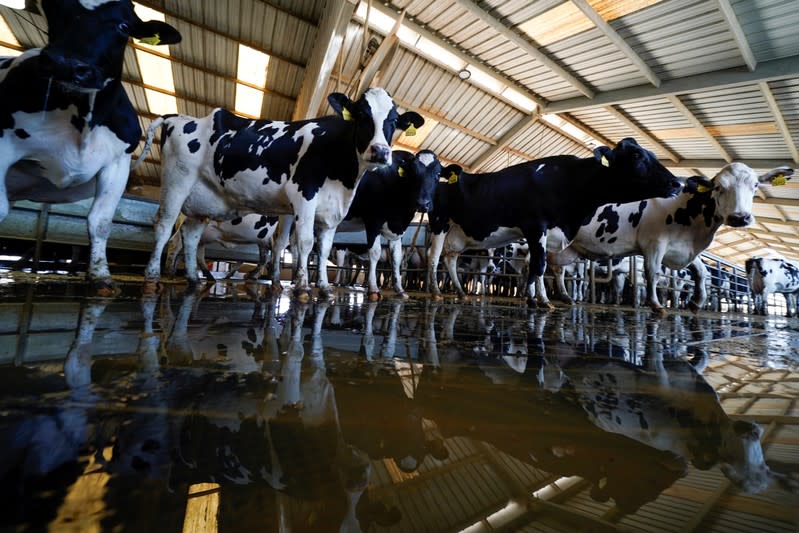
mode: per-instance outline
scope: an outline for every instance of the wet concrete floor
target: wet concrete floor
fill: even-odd
[[[265,285],[220,284],[208,293],[186,293],[182,287],[170,287],[157,296],[142,298],[139,284],[125,284],[115,299],[88,298],[85,285],[48,280],[28,284],[12,278],[0,281],[0,464],[3,530],[209,531],[630,531],[796,531],[799,523],[799,405],[799,321],[782,317],[676,312],[657,320],[646,310],[593,306],[559,307],[551,311],[529,310],[517,300],[432,301],[424,295],[367,303],[362,292],[341,290],[334,301],[299,306],[286,296],[271,297]]]

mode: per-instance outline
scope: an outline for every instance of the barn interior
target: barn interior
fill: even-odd
[[[267,281],[244,279],[259,257],[256,245],[209,245],[205,253],[218,282],[191,291],[179,277],[167,281],[158,295],[142,295],[142,272],[153,245],[152,222],[161,198],[160,132],[152,149],[130,176],[111,228],[108,256],[118,291],[114,298],[97,298],[82,279],[89,256],[85,220],[92,200],[63,204],[17,201],[0,225],[0,447],[3,451],[4,529],[241,531],[793,531],[799,529],[799,327],[787,296],[770,295],[767,316],[755,314],[748,288],[709,286],[708,306],[697,313],[675,308],[660,316],[641,304],[634,266],[622,306],[602,294],[601,275],[588,276],[583,302],[536,310],[509,287],[524,275],[507,267],[496,272],[490,294],[436,301],[418,287],[404,300],[385,288],[380,302],[369,301],[361,277],[306,305],[272,291]],[[392,146],[409,151],[427,149],[470,172],[490,172],[558,153],[590,158],[595,147],[633,137],[676,175],[713,177],[727,164],[741,161],[759,173],[799,162],[799,7],[795,0],[467,0],[378,2],[346,0],[144,0],[133,3],[141,18],[165,21],[181,31],[182,43],[158,47],[132,39],[125,52],[122,81],[144,133],[160,115],[179,113],[202,118],[219,106],[251,119],[298,120],[331,114],[326,96],[333,91],[356,95],[372,85],[386,88],[401,111],[415,111],[426,120],[413,136],[400,133]],[[749,228],[721,227],[704,255],[706,264],[745,278],[744,261],[755,256],[799,261],[799,177],[782,184],[757,187]],[[47,44],[47,26],[35,0],[0,0],[0,57]],[[430,243],[425,219],[418,216],[402,239],[406,249]],[[340,246],[366,242],[361,234],[337,234]],[[486,290],[487,281],[473,276],[466,290]],[[283,281],[290,285],[292,256],[285,255]],[[241,273],[223,281],[237,261],[246,262]]]

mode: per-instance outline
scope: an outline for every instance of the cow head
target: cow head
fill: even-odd
[[[441,164],[436,155],[431,150],[421,150],[401,168],[401,174],[410,177],[413,181],[412,190],[417,192],[415,201],[417,211],[424,213],[429,212],[433,207],[433,201],[437,184],[440,177],[445,177],[445,169]],[[451,170],[449,166],[447,170]]]
[[[177,30],[164,22],[156,21],[143,22],[134,12],[131,0],[41,0],[41,6],[48,23],[48,42],[40,54],[40,69],[42,75],[74,90],[87,92],[100,90],[112,80],[120,78],[125,50],[129,37],[144,39],[156,44],[171,44],[180,42],[181,36]]]
[[[652,152],[643,148],[632,138],[624,138],[612,150],[604,145],[594,149],[595,158],[603,165],[613,178],[613,182],[607,184],[614,197],[608,201],[626,203],[656,197],[666,197],[675,196],[680,190],[682,185],[679,179],[663,166]]]
[[[770,470],[765,461],[760,440],[763,430],[755,423],[739,420],[731,423],[730,427],[723,430],[721,447],[719,457],[722,471],[727,478],[744,492],[755,493],[764,490],[769,485],[771,478]]]
[[[421,127],[424,123],[424,119],[418,114],[414,112],[409,112],[398,114],[396,106],[390,96],[383,88],[369,88],[358,101],[351,101],[346,95],[339,93],[333,93],[328,96],[328,101],[333,109],[346,121],[352,122],[355,132],[355,142],[360,162],[373,168],[391,164],[392,159],[390,146],[395,132],[398,128],[403,131],[408,129],[412,126],[416,128]]]
[[[750,225],[755,221],[752,212],[754,195],[760,183],[770,184],[789,179],[795,171],[789,167],[779,167],[771,170],[760,176],[748,166],[742,163],[733,163],[725,166],[707,185],[699,184],[698,191],[705,192],[709,191],[716,205],[716,215],[722,219],[725,224],[734,227],[745,227]]]

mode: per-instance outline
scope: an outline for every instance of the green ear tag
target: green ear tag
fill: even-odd
[[[711,190],[709,187],[702,185],[697,185],[696,187],[696,191],[699,193],[705,193]]]
[[[401,167],[399,167],[398,170],[398,174],[400,177],[404,177],[405,176],[405,172],[403,168]]]
[[[458,182],[459,177],[457,173],[453,171],[452,171],[448,179],[448,184],[454,184]]]
[[[354,120],[352,115],[347,108],[342,108],[342,118],[346,121],[350,121]]]
[[[156,33],[154,36],[141,38],[139,41],[145,44],[152,45],[152,46],[159,45],[161,41],[160,40],[160,35]]]
[[[417,135],[416,134],[416,128],[411,124],[405,131],[405,136],[409,136],[408,137]]]
[[[610,165],[610,164],[606,157],[603,155],[601,158],[601,164],[606,167],[609,167]]]
[[[778,174],[773,180],[771,184],[773,186],[781,186],[786,184],[788,182],[783,174]]]

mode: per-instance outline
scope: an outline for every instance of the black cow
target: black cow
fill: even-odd
[[[370,88],[355,102],[339,92],[330,94],[327,100],[338,115],[293,122],[244,119],[224,109],[216,109],[207,117],[173,116],[156,119],[148,131],[148,147],[156,127],[163,125],[161,206],[156,216],[154,249],[145,271],[146,290],[151,290],[159,279],[161,254],[180,211],[188,217],[182,226],[187,279],[192,283],[197,282],[196,260],[197,245],[207,220],[229,220],[249,212],[282,216],[273,251],[273,288],[280,288],[280,258],[289,238],[292,222],[296,222],[298,268],[295,281],[295,294],[304,301],[310,297],[307,265],[314,239],[314,225],[319,231],[319,252],[322,265],[327,260],[336,228],[346,215],[364,171],[392,165],[392,154],[389,146],[396,130],[424,124],[422,117],[412,111],[400,115],[388,92],[379,88]],[[317,285],[323,294],[329,291],[326,269],[320,269]]]
[[[398,294],[404,295],[400,274],[400,265],[402,258],[402,238],[417,211],[426,212],[432,208],[435,189],[442,172],[442,167],[435,154],[427,149],[414,154],[404,151],[393,151],[392,166],[368,171],[359,185],[349,210],[343,222],[338,227],[338,232],[357,232],[365,229],[369,251],[369,264],[368,291],[370,299],[376,299],[380,296],[375,272],[381,252],[380,236],[385,237],[389,244],[393,264],[394,288]]]
[[[163,22],[139,20],[129,0],[111,1],[62,0],[41,2],[48,25],[48,44],[42,49],[29,50],[15,58],[0,58],[0,222],[8,215],[11,201],[24,200],[52,203],[74,202],[86,198],[95,197],[88,216],[88,233],[92,251],[86,278],[106,294],[112,283],[106,257],[106,247],[111,227],[111,220],[127,183],[131,156],[140,139],[141,132],[136,113],[121,84],[124,53],[129,38],[157,37],[162,45],[176,43],[182,39],[178,31]]]
[[[638,145],[634,139],[624,138],[612,149],[603,146],[594,150],[595,157],[581,159],[570,155],[552,156],[509,167],[497,172],[482,174],[461,173],[438,185],[434,208],[430,216],[432,236],[429,271],[435,274],[440,256],[444,250],[446,263],[460,296],[464,293],[457,279],[456,264],[458,255],[465,249],[499,247],[525,237],[530,246],[530,269],[528,274],[529,302],[537,296],[540,305],[550,307],[543,284],[543,276],[546,264],[545,239],[547,229],[558,226],[571,240],[586,217],[592,214],[603,203],[641,200],[650,197],[666,197],[676,195],[681,186],[679,180],[658,161],[654,154]],[[434,296],[440,298],[439,290],[433,285]]]

